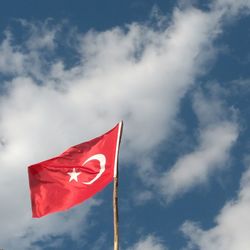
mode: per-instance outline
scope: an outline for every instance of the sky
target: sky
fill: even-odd
[[[250,250],[250,145],[249,141],[250,51],[250,0],[146,0],[121,0],[91,1],[83,0],[26,1],[10,0],[1,2],[0,19],[0,193],[1,200],[0,213],[0,248],[6,250],[74,249],[109,250],[113,248],[112,183],[92,198],[68,211],[56,213],[37,219],[32,220],[27,166],[59,154],[69,147],[98,136],[112,128],[121,120],[125,121],[119,160],[119,216],[120,250]]]

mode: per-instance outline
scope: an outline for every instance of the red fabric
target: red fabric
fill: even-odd
[[[102,189],[113,180],[114,174],[114,170],[118,153],[120,134],[122,123],[119,123],[111,130],[99,137],[72,147],[67,150],[58,156],[48,160],[32,165],[28,167],[29,181],[31,194],[32,212],[33,217],[41,217],[47,214],[68,209],[78,204],[91,197]],[[77,177],[71,178],[72,171],[77,173]],[[101,164],[105,169],[101,174]],[[98,179],[98,174],[100,175]]]

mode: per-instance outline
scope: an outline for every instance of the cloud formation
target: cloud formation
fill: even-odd
[[[162,244],[160,240],[154,236],[150,235],[148,235],[148,236],[144,238],[139,241],[132,247],[127,250],[167,250],[168,248]]]
[[[168,202],[177,196],[188,191],[199,184],[205,183],[210,175],[218,169],[222,169],[226,163],[228,164],[230,149],[235,142],[238,136],[238,128],[236,122],[227,117],[231,112],[225,109],[218,99],[213,98],[209,99],[200,93],[196,93],[193,104],[195,112],[199,121],[200,126],[198,140],[198,146],[191,152],[181,156],[170,170],[163,174],[159,182],[162,193],[166,196]]]
[[[250,233],[249,222],[250,224],[250,217],[249,213],[250,207],[250,171],[249,169],[243,174],[241,182],[240,189],[236,198],[226,203],[218,215],[215,220],[216,225],[213,228],[206,230],[201,229],[200,225],[196,223],[188,221],[183,224],[182,229],[184,233],[190,240],[189,244],[186,249],[196,249],[197,247],[201,250],[211,250],[215,249],[220,250],[249,250],[250,241],[249,237]]]

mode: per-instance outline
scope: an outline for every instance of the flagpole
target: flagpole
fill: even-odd
[[[119,236],[118,225],[119,221],[118,208],[118,172],[117,175],[114,179],[113,199],[113,207],[114,225],[114,250],[119,250]]]
[[[119,223],[118,204],[118,188],[119,180],[118,175],[119,177],[118,170],[118,163],[119,149],[122,133],[123,126],[123,122],[122,120],[119,124],[118,136],[117,138],[116,153],[114,171],[114,177],[113,196],[113,214],[114,232],[114,250],[119,250]]]

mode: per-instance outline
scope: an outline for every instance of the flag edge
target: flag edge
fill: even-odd
[[[123,126],[123,121],[120,121],[118,125],[119,126],[118,129],[117,139],[116,146],[115,156],[114,171],[114,176],[112,177],[116,178],[117,177],[118,161],[119,150],[121,139],[122,130]]]

